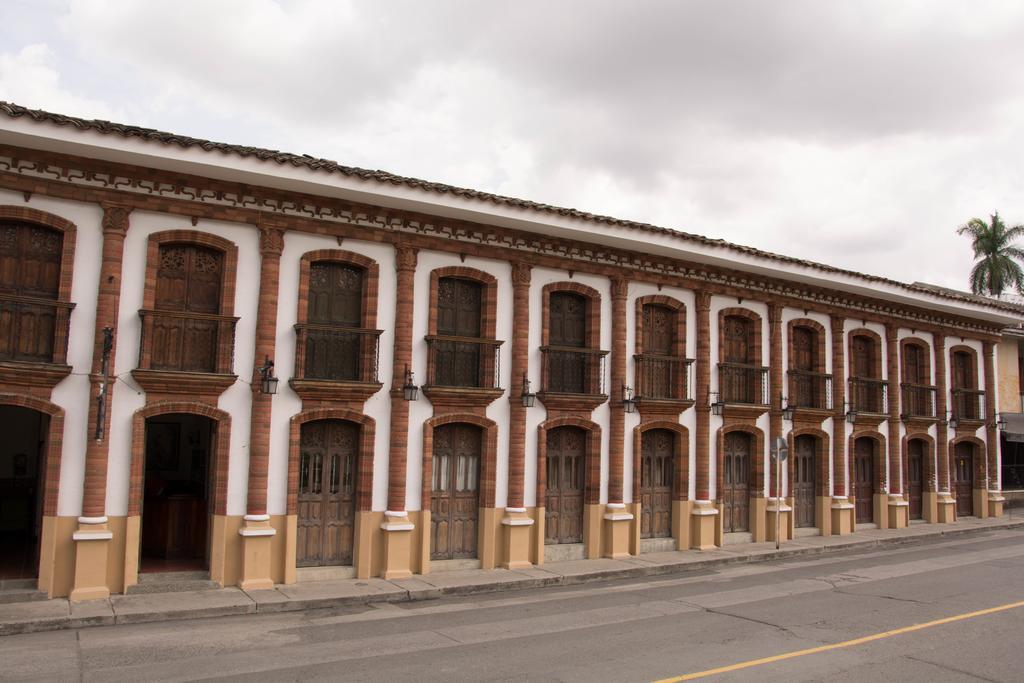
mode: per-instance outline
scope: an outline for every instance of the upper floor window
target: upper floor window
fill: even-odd
[[[548,406],[564,399],[574,406],[597,404],[606,399],[603,390],[604,358],[607,352],[600,350],[600,294],[592,288],[579,283],[562,282],[545,284],[542,295],[543,307],[541,389],[546,396],[541,396]]]
[[[0,225],[0,360],[38,362],[47,363],[54,362],[56,332],[63,322],[66,328],[68,310],[58,304],[63,252],[63,234],[59,231],[36,225],[4,220]]]
[[[754,362],[753,353],[753,346],[751,336],[751,321],[745,318],[734,316],[726,316],[724,320],[724,338],[723,363],[749,364]]]
[[[852,349],[851,366],[851,377],[879,379],[877,356],[878,358],[878,350],[874,339],[865,335],[854,335],[851,344]]]
[[[685,341],[684,327],[685,313],[681,303],[666,297],[653,296],[638,298],[638,316],[637,353],[635,357],[636,383],[636,396],[642,400],[674,399],[679,400],[688,399],[688,375],[690,361],[684,357]]]
[[[366,336],[361,334],[365,281],[365,269],[343,262],[321,261],[310,264],[305,345],[305,378],[350,381],[359,381],[361,377]]]
[[[719,400],[725,403],[754,404],[761,405],[767,403],[767,394],[766,369],[760,365],[761,352],[760,343],[760,317],[750,311],[743,309],[727,309],[720,312],[720,331]]]
[[[928,365],[926,350],[918,344],[908,344],[904,346],[903,367],[903,374],[904,382],[909,384],[924,385],[929,384]]]
[[[936,405],[935,387],[930,384],[930,365],[928,353],[928,347],[918,340],[907,339],[902,342],[901,377],[901,386],[902,412],[905,417],[935,417]]]
[[[789,322],[789,368],[788,373],[789,383],[787,400],[792,407],[800,408],[831,409],[831,388],[832,376],[825,373],[824,348],[824,329],[816,321],[806,319]]]
[[[952,373],[951,383],[953,389],[975,389],[977,385],[974,358],[973,354],[965,351],[954,351],[952,355]]]
[[[850,336],[850,404],[853,411],[884,415],[888,410],[888,385],[881,377],[880,337],[863,330]]]
[[[480,387],[485,369],[482,362],[488,357],[477,340],[482,339],[482,317],[483,285],[475,281],[452,277],[443,277],[438,280],[437,301],[437,335],[433,342],[433,362],[431,384],[442,386],[467,387]]]

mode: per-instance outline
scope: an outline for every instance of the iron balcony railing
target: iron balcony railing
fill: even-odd
[[[787,398],[790,406],[796,408],[804,408],[828,410],[832,409],[832,375],[802,370],[788,370],[788,394]]]
[[[379,338],[383,330],[355,328],[346,328],[321,324],[306,323],[295,325],[297,348],[302,355],[301,362],[297,364],[302,373],[299,379],[307,379],[374,383],[378,383],[379,355]]]
[[[925,385],[909,383],[901,383],[901,401],[902,415],[906,418],[917,417],[936,418],[936,387],[932,385]]]
[[[635,394],[637,398],[649,399],[692,400],[691,390],[692,384],[691,376],[693,359],[652,354],[638,354],[634,356],[635,362]]]
[[[139,314],[142,321],[142,332],[140,340],[140,369],[223,374],[232,374],[233,370],[235,330],[238,318],[234,317],[190,312],[140,310]]]
[[[491,389],[499,389],[499,349],[503,342],[498,340],[479,338],[436,335],[425,337],[428,347],[427,386],[457,387]]]
[[[542,355],[542,392],[588,395],[604,395],[605,358],[609,352],[604,350],[572,347],[542,346],[540,350]]]
[[[875,414],[888,414],[888,383],[884,380],[872,378],[864,378],[854,377],[849,379],[849,401],[850,409],[855,412]]]
[[[960,420],[984,421],[985,417],[985,407],[986,395],[983,390],[959,388],[961,389],[953,389],[951,393],[952,399],[952,414]]]
[[[719,400],[724,403],[764,405],[768,404],[768,384],[767,379],[768,367],[726,362],[718,364],[719,372]]]
[[[70,316],[74,304],[14,295],[0,295],[0,361],[66,364]]]

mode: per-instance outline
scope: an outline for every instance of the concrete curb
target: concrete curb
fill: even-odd
[[[193,619],[261,613],[275,613],[360,606],[383,602],[399,603],[438,599],[444,596],[463,596],[561,586],[570,586],[624,579],[692,573],[733,565],[863,550],[880,547],[924,544],[947,538],[977,535],[989,532],[1022,529],[1024,524],[1022,520],[977,527],[939,529],[922,534],[853,540],[822,545],[784,547],[779,550],[759,548],[748,553],[719,549],[733,555],[679,563],[647,564],[611,569],[600,569],[578,574],[551,574],[547,576],[504,576],[500,580],[443,586],[403,587],[400,582],[385,582],[376,592],[370,591],[361,594],[300,598],[291,598],[276,589],[248,592],[233,588],[187,593],[145,594],[113,597],[104,601],[80,604],[52,601],[19,604],[45,606],[51,613],[63,607],[64,614],[0,618],[0,636],[66,629]],[[222,604],[176,607],[174,604],[206,599]],[[643,563],[642,558],[632,558],[628,561]],[[542,564],[535,571],[546,571]]]

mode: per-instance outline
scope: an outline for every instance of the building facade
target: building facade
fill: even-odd
[[[50,595],[85,600],[127,590],[146,572],[197,568],[219,584],[256,588],[324,576],[401,577],[456,567],[523,567],[557,559],[621,557],[657,550],[709,549],[734,540],[772,541],[778,520],[784,540],[799,534],[846,534],[866,524],[887,528],[1001,514],[996,350],[1001,330],[1021,318],[1018,306],[935,291],[650,226],[337,165],[333,162],[198,140],[132,127],[49,114],[0,103],[0,418],[3,427],[4,555]],[[790,454],[777,477],[770,451],[780,439]]]

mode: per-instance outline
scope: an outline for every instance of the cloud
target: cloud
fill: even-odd
[[[30,44],[13,53],[0,53],[0,99],[5,99],[35,108],[39,108],[91,118],[115,118],[117,109],[98,99],[80,96],[67,89],[61,82],[55,54],[47,44]]]

